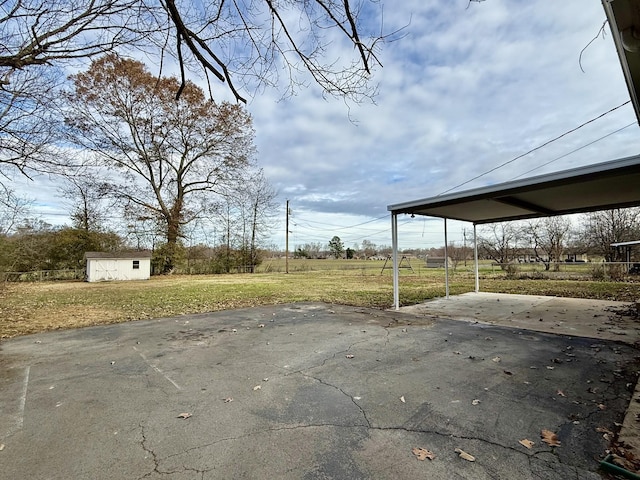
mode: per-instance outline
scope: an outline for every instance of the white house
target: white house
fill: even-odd
[[[85,252],[86,266],[86,281],[91,282],[121,280],[147,280],[150,278],[151,266],[151,252]]]

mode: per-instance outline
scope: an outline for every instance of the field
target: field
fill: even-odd
[[[392,269],[383,269],[384,262],[328,260],[289,260],[289,274],[285,273],[284,259],[263,262],[256,274],[241,274],[198,276],[163,276],[140,282],[87,283],[78,281],[26,283],[4,283],[0,291],[0,339],[43,331],[222,310],[260,305],[307,301],[316,301],[384,309],[391,307],[393,300]],[[481,291],[546,295],[636,302],[640,296],[640,283],[591,280],[585,266],[569,266],[559,273],[551,272],[544,279],[539,267],[525,266],[516,274],[507,275],[496,266],[484,265],[481,269]],[[400,269],[400,305],[414,304],[445,294],[444,269],[428,269],[415,260],[411,268]],[[470,264],[465,271],[463,265],[450,274],[450,294],[474,291],[474,280]]]

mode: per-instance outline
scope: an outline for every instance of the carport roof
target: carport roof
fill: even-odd
[[[640,205],[640,155],[634,156],[510,182],[509,182],[387,206],[387,209],[394,214],[413,214],[461,220],[479,224],[595,211],[636,206]]]

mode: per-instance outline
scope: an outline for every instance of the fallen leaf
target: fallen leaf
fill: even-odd
[[[237,333],[237,329],[233,328],[235,329],[232,329],[233,334],[234,333]]]
[[[348,354],[344,356],[348,359],[353,359],[354,357],[354,355],[352,354]]]
[[[186,419],[191,417],[193,415],[190,413],[185,412],[178,415],[177,418],[179,418]]]
[[[541,432],[541,437],[542,441],[553,447],[558,446],[562,445],[561,444],[558,438],[557,434],[549,430],[543,429]]]
[[[562,397],[566,397],[566,396],[562,390],[557,390],[557,395],[558,395]]]
[[[266,377],[261,380],[264,382],[266,382],[270,380],[268,379],[270,378]]]
[[[406,397],[402,396],[401,395],[400,400],[402,403],[406,403],[405,398]]]
[[[495,356],[492,360],[493,362],[498,363],[502,360],[501,359],[498,355],[496,358]]]
[[[228,397],[223,399],[224,403],[229,403],[233,401],[233,398],[232,397]]]
[[[549,370],[553,370],[556,368],[553,366],[547,366],[546,368]]]
[[[5,444],[0,444],[0,451],[4,450],[5,446]]]
[[[477,405],[481,402],[480,401],[479,399],[475,399],[472,401],[472,405]]]
[[[457,355],[459,355],[462,353],[459,351],[454,351],[453,353]]]
[[[601,410],[605,410],[607,408],[606,405],[602,404],[598,404],[598,408]]]
[[[416,456],[418,460],[423,461],[426,459],[433,460],[436,456],[431,452],[423,448],[419,447],[415,447],[413,448],[412,449],[412,453]]]
[[[266,326],[263,324],[259,324],[258,326],[259,328],[263,328]]]
[[[513,375],[513,373],[512,372],[507,370],[503,370],[503,373],[507,375]]]
[[[456,447],[455,452],[459,454],[460,458],[464,459],[470,462],[474,462],[475,461],[475,457],[464,451]]]
[[[533,447],[534,443],[534,442],[527,439],[524,439],[519,441],[520,444],[528,449],[530,449]]]
[[[258,386],[254,386],[253,389],[254,391],[261,390],[262,386],[261,388],[261,385],[256,385]]]

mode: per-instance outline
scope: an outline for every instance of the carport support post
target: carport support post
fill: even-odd
[[[448,241],[447,224],[447,220],[448,219],[444,218],[444,253],[445,257],[444,261],[445,273],[445,297],[449,300],[449,275],[448,252]]]
[[[473,224],[474,240],[474,258],[475,288],[475,292],[478,293],[479,291],[479,271],[478,252],[478,248],[477,227],[475,223]]]
[[[395,310],[399,310],[399,271],[397,257],[398,244],[397,219],[397,214],[392,211],[391,217],[392,239],[392,248],[393,270],[393,293],[394,297],[393,302]]]

